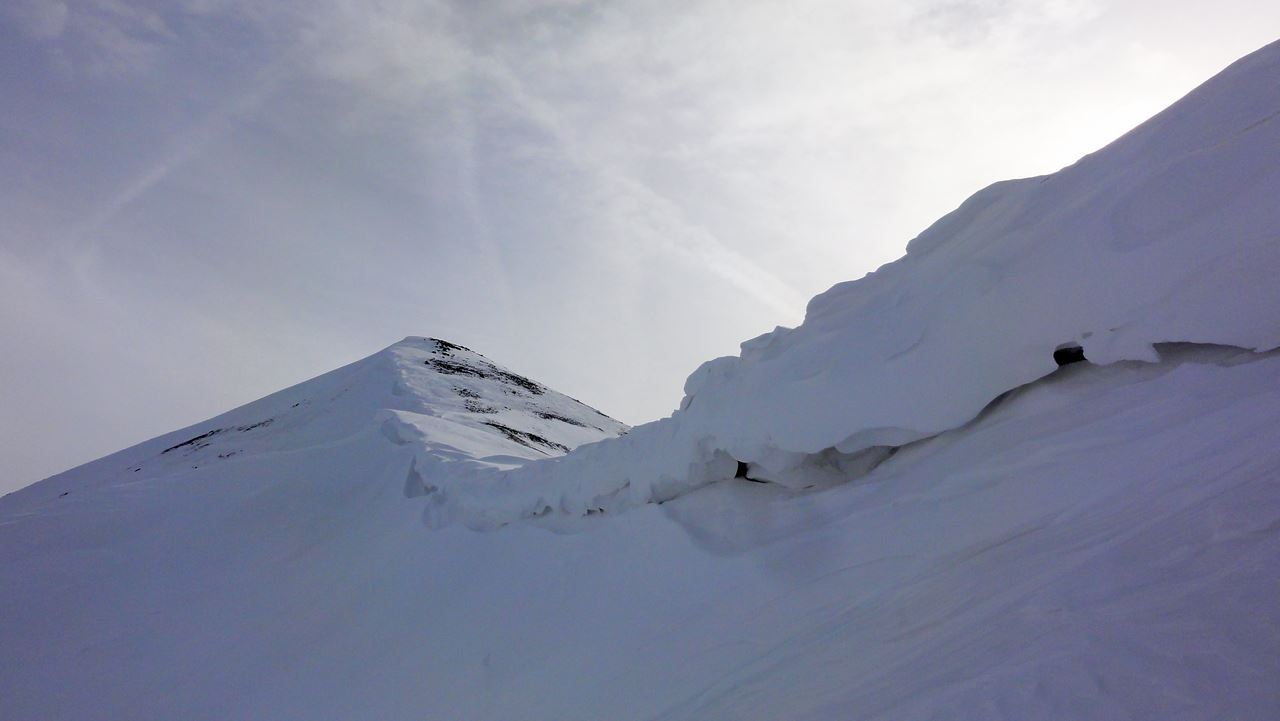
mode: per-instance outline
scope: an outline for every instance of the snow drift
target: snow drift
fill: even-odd
[[[813,299],[804,325],[745,342],[740,357],[711,360],[691,375],[680,411],[634,430],[464,348],[440,340],[410,337],[373,356],[225,414],[58,475],[0,499],[0,719],[699,719],[1272,719],[1280,707],[1280,349],[1280,221],[1280,43],[1247,57],[1123,139],[1055,175],[991,186],[916,238],[904,259]]]
[[[475,473],[444,480],[429,519],[433,523],[460,518],[474,527],[490,527],[524,517],[619,509],[665,499],[734,475],[742,462],[751,477],[803,488],[865,472],[897,447],[967,423],[999,395],[1053,373],[1055,350],[1079,347],[1088,361],[1102,366],[1124,360],[1157,361],[1157,343],[1190,342],[1265,351],[1280,346],[1280,77],[1280,44],[1272,44],[1237,62],[1158,115],[1108,146],[1053,175],[998,183],[976,194],[910,242],[906,256],[858,280],[840,284],[811,300],[802,326],[780,329],[743,343],[740,356],[710,360],[689,376],[680,409],[667,419],[638,428],[624,438],[586,447],[564,459],[527,465],[506,474]]]

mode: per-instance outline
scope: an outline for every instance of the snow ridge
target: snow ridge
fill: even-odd
[[[1111,144],[1053,175],[998,183],[979,192],[910,242],[907,255],[858,280],[839,284],[811,300],[802,326],[777,330],[743,343],[740,355],[707,361],[689,377],[680,409],[667,419],[635,428],[627,437],[585,446],[566,457],[524,465],[505,473],[464,473],[440,479],[427,518],[432,525],[456,519],[481,529],[528,517],[579,516],[660,501],[736,475],[745,462],[749,477],[802,488],[867,470],[890,449],[958,427],[976,417],[993,399],[1054,372],[1056,351],[1075,347],[1093,364],[1160,360],[1155,344],[1180,342],[1229,346],[1263,352],[1280,346],[1280,202],[1280,42],[1241,59],[1163,112]]]
[[[194,425],[129,448],[58,476],[59,484],[38,483],[12,495],[32,498],[84,489],[204,470],[261,456],[295,453],[343,443],[373,428],[397,445],[412,444],[425,458],[467,461],[486,468],[511,468],[530,460],[561,455],[580,444],[620,435],[629,429],[626,425],[574,399],[498,365],[470,349],[436,338],[409,337],[368,357]]]
[[[594,410],[448,341],[412,337],[351,365],[0,498],[0,718],[8,719],[699,719],[1262,719],[1280,709],[1280,572],[1280,348],[1277,296],[1280,44],[1247,58],[1125,138],[1051,177],[996,184],[921,234],[904,259],[813,299],[806,323],[744,343],[740,356],[713,360],[691,375],[680,411],[630,431]]]

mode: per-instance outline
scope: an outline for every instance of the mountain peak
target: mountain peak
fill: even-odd
[[[624,434],[629,427],[594,408],[501,366],[469,348],[438,338],[410,336],[372,355],[207,420],[147,441],[15,492],[15,496],[39,500],[65,492],[176,474],[199,474],[211,468],[265,454],[289,453],[343,443],[361,434],[380,433],[398,443],[409,437],[428,455],[507,468],[535,459],[559,456],[579,445]]]
[[[1273,718],[1280,705],[1280,603],[1280,283],[1280,45],[1231,68],[1135,133],[1056,175],[993,185],[926,232],[904,259],[815,298],[803,325],[744,342],[741,355],[708,361],[690,377],[680,411],[627,433],[621,423],[458,344],[412,336],[354,363],[213,418],[38,483],[0,500],[0,719],[462,719]]]

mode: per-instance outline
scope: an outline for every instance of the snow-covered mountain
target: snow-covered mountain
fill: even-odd
[[[735,475],[738,462],[749,464],[748,476],[798,487],[829,484],[867,471],[899,447],[965,424],[1003,394],[1055,372],[1058,352],[1074,350],[1098,365],[1130,360],[1157,362],[1159,343],[1194,342],[1266,351],[1280,346],[1280,51],[1275,43],[1237,62],[1176,104],[1103,149],[1050,176],[1003,182],[984,189],[911,241],[906,256],[859,280],[843,283],[812,299],[802,326],[776,330],[742,344],[741,355],[707,361],[689,377],[679,412],[611,444],[593,447],[560,462],[527,466],[509,474],[475,473],[441,485],[440,501],[476,528],[553,509],[572,515],[600,505],[617,508],[653,503]]]
[[[9,719],[994,719],[1260,719],[1280,716],[1280,275],[1280,43],[1251,54],[1123,138],[1056,174],[990,186],[913,240],[904,259],[814,298],[804,324],[745,342],[740,356],[709,361],[691,375],[681,407],[670,418],[633,429],[449,342],[412,337],[364,360],[212,419],[82,466],[0,499],[0,718]]]
[[[623,435],[629,427],[597,410],[498,365],[468,348],[435,338],[410,337],[367,358],[269,396],[199,424],[163,436],[78,468],[20,492],[33,499],[56,492],[58,497],[106,483],[166,477],[281,453],[296,453],[342,441],[375,427],[393,444],[416,444],[425,462],[473,464],[483,468],[508,469],[533,459],[562,455],[580,444]]]

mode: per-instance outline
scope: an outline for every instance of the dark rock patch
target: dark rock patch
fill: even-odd
[[[490,375],[472,366],[459,362],[432,358],[424,361],[424,364],[443,374],[450,375],[462,375],[480,378],[489,378]]]
[[[165,449],[160,453],[163,454],[181,448],[188,446],[192,446],[197,449],[205,447],[209,445],[206,441],[210,438],[225,431],[227,429],[214,429]]]
[[[274,419],[267,419],[265,420],[251,424],[237,427],[236,430],[243,432],[248,431],[267,426],[274,422]]]
[[[435,338],[429,338],[427,339],[435,344],[435,352],[441,355],[450,356],[456,351],[473,352],[468,348],[443,340]]]
[[[524,377],[516,374],[494,368],[494,375],[507,384],[516,386],[534,395],[540,395],[545,393],[545,388],[539,384]]]
[[[569,447],[555,442],[533,433],[517,430],[496,422],[485,421],[484,424],[497,430],[510,440],[540,452],[544,452],[538,445],[556,450],[562,453],[568,453]]]
[[[524,377],[498,368],[489,364],[479,365],[473,365],[451,360],[432,358],[424,361],[424,364],[443,374],[450,375],[462,375],[485,379],[495,379],[506,384],[535,395],[545,394],[545,388],[539,384]]]
[[[578,427],[590,427],[599,430],[603,430],[596,427],[587,425],[579,421],[555,413],[539,411],[535,414],[540,418],[548,420],[554,420]]]
[[[468,399],[464,401],[464,408],[470,412],[484,414],[494,414],[498,412],[498,409],[484,404],[476,400],[468,398]]]

